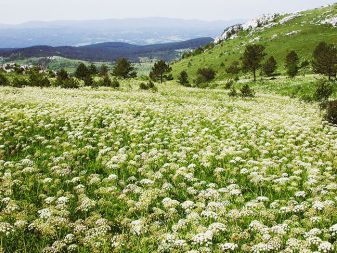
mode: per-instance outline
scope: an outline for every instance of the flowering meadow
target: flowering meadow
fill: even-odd
[[[251,252],[255,253],[268,252],[337,252],[337,128],[322,121],[318,106],[281,96],[259,94],[255,99],[230,98],[222,90],[203,90],[172,86],[159,86],[159,93],[145,92],[136,90],[88,89],[75,90],[28,88],[18,89],[7,87],[0,89],[0,252],[42,252],[46,253],[67,252],[190,252]]]

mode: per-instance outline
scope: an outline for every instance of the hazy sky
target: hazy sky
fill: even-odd
[[[41,20],[45,21],[54,20],[72,20],[95,19],[118,18],[143,17],[173,17],[191,19],[216,20],[220,19],[224,20],[242,18],[251,18],[263,13],[284,12],[288,12],[311,8],[331,3],[337,2],[337,0],[0,0],[0,23],[19,23],[34,20]]]

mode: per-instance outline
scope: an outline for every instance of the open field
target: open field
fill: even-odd
[[[159,93],[143,92],[125,85],[118,91],[110,89],[82,89],[76,90],[0,87],[0,224],[1,252],[246,252],[337,252],[337,175],[337,128],[322,122],[318,105],[275,95],[258,94],[254,99],[230,99],[223,90],[190,89],[171,84],[159,86]]]

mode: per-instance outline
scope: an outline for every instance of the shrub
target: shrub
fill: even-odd
[[[4,75],[0,73],[0,86],[5,86],[9,85],[9,81],[7,77]]]
[[[29,78],[30,86],[45,87],[50,87],[51,84],[48,78],[42,74],[38,73],[39,72],[32,71],[30,74]]]
[[[140,89],[144,90],[148,90],[153,89],[151,90],[157,91],[157,89],[153,82],[151,80],[147,83],[143,83],[145,82],[140,83]]]
[[[25,86],[29,86],[29,83],[27,79],[23,78],[15,77],[12,81],[12,86],[17,88],[21,88]]]
[[[277,68],[277,63],[274,57],[272,56],[262,65],[262,69],[266,76],[271,77],[273,76]]]
[[[186,71],[182,71],[179,75],[178,80],[179,83],[184,86],[190,86],[188,78],[188,75]]]
[[[314,99],[317,101],[324,101],[328,100],[331,95],[332,95],[333,91],[333,87],[331,83],[332,82],[330,82],[326,80],[322,79],[318,81],[316,85],[316,90],[314,95]]]
[[[85,86],[89,86],[91,87],[95,86],[95,83],[93,77],[89,75],[89,76],[84,77],[83,81],[84,79],[84,84]]]
[[[239,95],[238,94],[234,86],[232,86],[229,93],[227,94],[231,97],[235,97]]]
[[[204,84],[207,83],[211,81],[215,78],[216,73],[215,72],[212,68],[199,68],[197,72],[197,76],[195,80],[194,79],[195,84],[199,87],[203,87],[208,86]]]
[[[233,88],[234,84],[234,80],[232,79],[231,79],[227,81],[225,85],[225,89],[229,90],[229,89]]]
[[[330,101],[326,103],[326,109],[325,120],[332,124],[337,125],[337,100],[333,100],[335,101]]]
[[[120,83],[119,82],[115,77],[111,83],[111,87],[115,88],[119,88],[120,87]]]
[[[240,90],[242,98],[243,97],[254,97],[255,95],[255,91],[253,89],[249,88],[251,87],[248,84],[244,85]]]
[[[285,66],[287,71],[287,75],[292,78],[295,77],[298,73],[299,69],[298,62],[299,64],[299,59],[298,54],[294,51],[292,51],[287,54],[285,62]]]
[[[63,88],[70,89],[74,89],[79,88],[79,81],[77,79],[73,78],[69,78],[64,80],[61,82],[61,87]]]

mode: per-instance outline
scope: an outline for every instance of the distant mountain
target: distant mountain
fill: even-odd
[[[234,24],[241,20],[219,21],[210,21],[190,20],[166,18],[141,18],[137,19],[115,19],[103,20],[81,21],[65,21],[43,22],[30,22],[17,25],[0,25],[0,48],[20,48],[38,45],[63,46],[80,46],[111,41],[122,42],[141,45],[182,41],[200,37],[214,37],[223,31],[223,28]]]
[[[113,61],[120,57],[124,57],[136,62],[141,57],[158,58],[166,60],[172,60],[176,58],[178,53],[177,50],[194,49],[206,45],[214,40],[210,37],[206,37],[204,38],[199,38],[180,42],[176,42],[148,45],[137,45],[120,42],[108,42],[76,47],[70,46],[53,47],[51,46],[36,46],[24,48],[12,49],[0,49],[0,56],[4,57],[19,58],[42,57],[60,56],[65,58],[82,60],[93,61]]]

